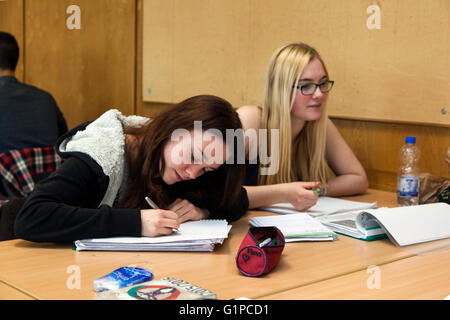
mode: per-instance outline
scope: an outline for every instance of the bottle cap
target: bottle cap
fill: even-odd
[[[407,136],[405,139],[405,143],[414,143],[412,144],[416,143],[416,137],[411,136]]]

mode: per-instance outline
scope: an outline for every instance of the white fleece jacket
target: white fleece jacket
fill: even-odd
[[[83,130],[68,138],[61,143],[59,150],[62,152],[79,152],[87,154],[100,165],[105,175],[109,177],[109,184],[103,199],[99,205],[107,205],[112,206],[116,197],[124,177],[125,167],[125,139],[123,127],[139,127],[145,124],[150,119],[144,117],[132,115],[133,116],[125,116],[119,111],[115,109],[111,109],[90,124]]]

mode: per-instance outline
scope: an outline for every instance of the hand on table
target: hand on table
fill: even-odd
[[[183,199],[177,199],[167,208],[176,213],[179,223],[182,223],[186,221],[193,220],[197,220],[206,219],[209,215],[208,210],[197,207],[187,200]]]
[[[284,191],[282,192],[286,192],[288,202],[294,206],[296,210],[301,211],[305,211],[317,203],[319,195],[311,189],[315,188],[319,188],[320,182],[293,182],[291,183],[287,183],[283,185]]]

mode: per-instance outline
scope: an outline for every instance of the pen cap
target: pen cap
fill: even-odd
[[[260,276],[269,272],[276,266],[280,258],[285,245],[285,240],[283,234],[275,227],[250,227],[240,246],[236,256],[236,263],[237,267],[241,273],[246,276]],[[269,238],[272,240],[269,243],[260,248],[260,243]]]

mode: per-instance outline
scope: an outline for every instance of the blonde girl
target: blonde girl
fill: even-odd
[[[272,159],[278,158],[278,172],[268,175],[261,174],[262,165],[256,170],[250,166],[248,171],[246,188],[249,198],[250,208],[254,208],[280,202],[289,202],[299,210],[306,210],[317,202],[318,195],[315,189],[320,190],[320,195],[337,196],[351,195],[365,192],[368,186],[367,176],[362,166],[327,115],[326,101],[334,82],[330,79],[323,60],[315,49],[303,43],[294,43],[280,48],[272,55],[267,68],[264,83],[263,107],[251,106],[242,106],[238,111],[244,130],[253,129],[267,129],[268,138],[267,145]],[[278,129],[279,139],[274,144],[274,150],[270,150],[272,136],[271,129]],[[273,157],[276,152],[278,157]]]

